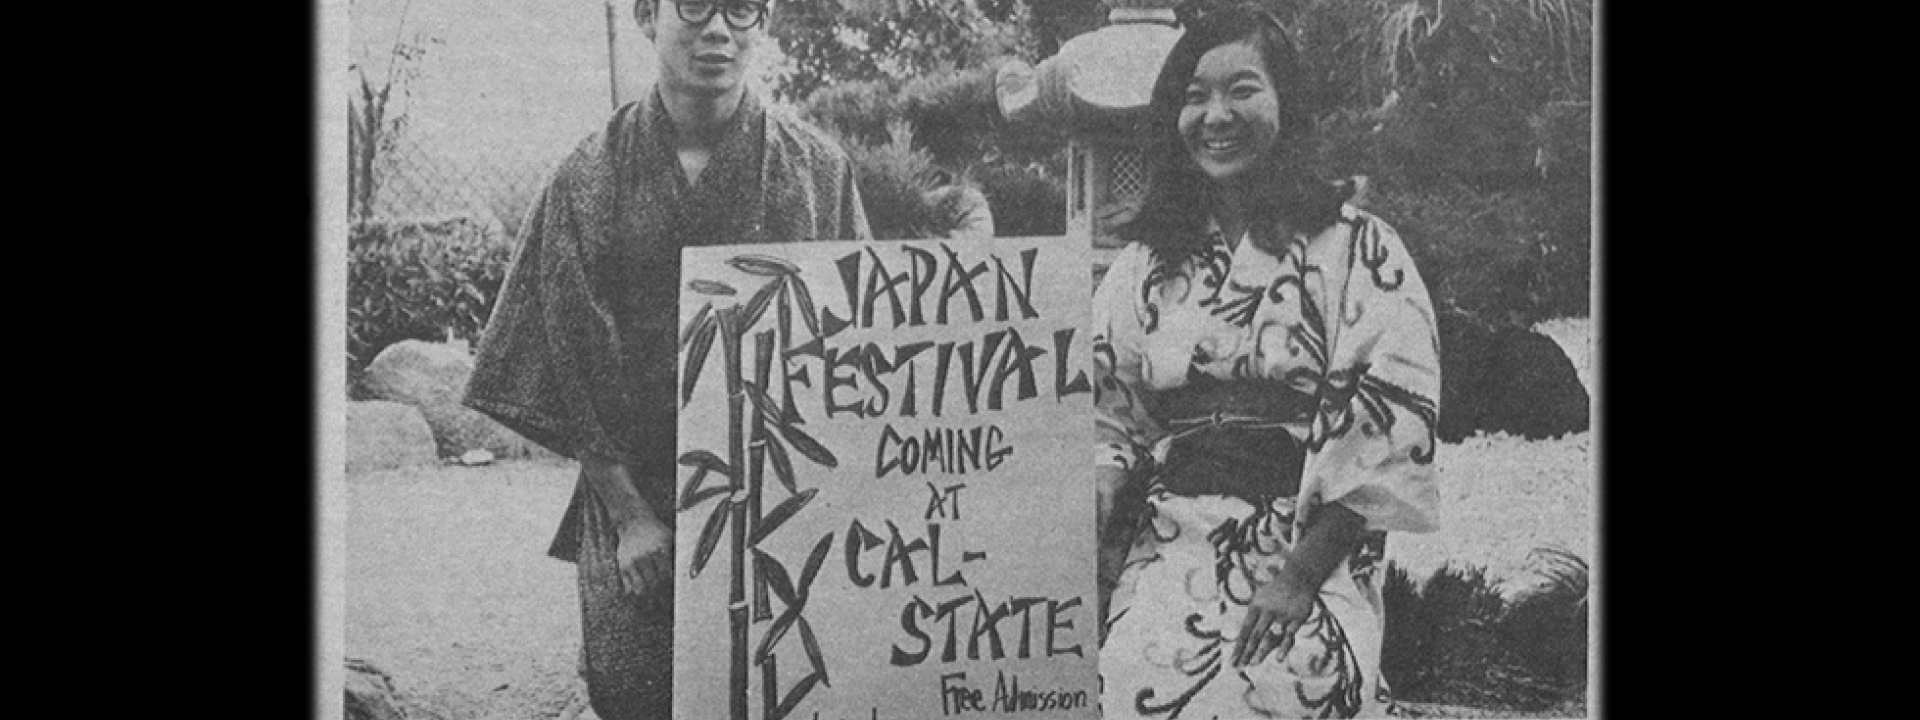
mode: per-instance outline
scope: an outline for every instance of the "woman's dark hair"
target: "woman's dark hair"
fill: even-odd
[[[1177,127],[1187,87],[1202,56],[1216,47],[1250,40],[1263,58],[1278,99],[1281,125],[1273,147],[1251,171],[1250,179],[1259,189],[1249,219],[1257,225],[1276,225],[1311,234],[1338,220],[1340,205],[1352,194],[1349,186],[1317,180],[1301,159],[1299,139],[1313,127],[1308,77],[1286,31],[1272,15],[1253,3],[1220,5],[1210,2],[1191,2],[1180,9],[1185,32],[1170,51],[1154,84],[1146,122],[1150,140],[1146,148],[1148,189],[1137,216],[1117,229],[1121,239],[1147,246],[1157,264],[1172,265],[1194,256],[1206,247],[1205,229],[1214,203],[1215,184],[1193,163]]]

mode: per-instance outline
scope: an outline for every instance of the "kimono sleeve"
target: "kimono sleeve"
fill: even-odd
[[[1095,444],[1093,450],[1095,465],[1135,470],[1151,459],[1150,448],[1162,433],[1142,403],[1142,369],[1145,328],[1139,290],[1144,279],[1148,256],[1143,247],[1131,246],[1120,252],[1095,292],[1091,312],[1091,343],[1094,365]]]
[[[595,356],[606,357],[607,337],[594,330],[613,326],[611,315],[590,298],[580,255],[579,225],[570,210],[564,184],[556,178],[536,200],[522,228],[521,237],[481,341],[463,402],[530,440],[560,455],[577,458],[584,449],[615,460],[630,461],[629,454],[612,441],[600,415],[605,414],[588,390],[597,371]]]
[[[1434,464],[1440,373],[1435,317],[1426,288],[1402,242],[1392,228],[1372,216],[1356,215],[1345,226],[1351,229],[1345,292],[1328,323],[1337,327],[1323,392],[1300,498],[1303,508],[1319,502],[1337,502],[1365,518],[1370,531],[1428,532],[1439,528],[1438,476]]]

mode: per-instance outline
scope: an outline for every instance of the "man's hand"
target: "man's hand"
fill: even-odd
[[[588,487],[606,510],[616,532],[615,556],[622,591],[636,596],[663,583],[670,583],[674,564],[674,534],[637,490],[630,469],[624,464],[591,455],[583,455],[581,459]]]
[[[622,590],[636,596],[663,584],[670,583],[674,565],[674,533],[649,512],[640,514],[619,527],[616,554]]]

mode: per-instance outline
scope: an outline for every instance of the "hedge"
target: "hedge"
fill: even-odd
[[[512,256],[512,245],[502,229],[470,218],[459,217],[428,221],[371,221],[351,226],[348,244],[347,359],[350,396],[359,397],[359,378],[373,358],[388,345],[402,340],[461,341],[477,344]]]

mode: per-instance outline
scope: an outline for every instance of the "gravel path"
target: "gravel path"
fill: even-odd
[[[1408,570],[1415,580],[1423,580],[1435,570],[1449,563],[1486,567],[1489,577],[1502,580],[1502,591],[1511,592],[1527,587],[1535,576],[1530,556],[1536,548],[1558,548],[1590,561],[1595,528],[1591,433],[1578,433],[1554,440],[1529,441],[1504,435],[1477,435],[1457,444],[1442,444],[1436,459],[1442,482],[1442,529],[1432,533],[1391,535],[1388,542],[1388,560]]]
[[[392,675],[411,719],[436,716],[445,720],[527,720],[572,717],[581,713],[583,693],[576,672],[580,620],[572,565],[548,558],[544,550],[568,498],[575,472],[571,466],[527,461],[477,468],[451,466],[368,473],[347,477],[345,655],[364,659]]]
[[[1531,441],[1502,434],[1472,436],[1456,444],[1443,444],[1436,455],[1442,482],[1442,529],[1431,534],[1391,536],[1388,557],[1420,581],[1448,563],[1482,566],[1509,593],[1530,587],[1536,577],[1532,554],[1535,549],[1557,548],[1591,561],[1598,518],[1594,510],[1597,476],[1594,465],[1592,432],[1582,432],[1555,439]],[[1532,328],[1556,341],[1567,355],[1590,396],[1594,391],[1592,320],[1577,318],[1545,321]]]
[[[568,497],[574,472],[570,466],[523,461],[480,468],[445,467],[371,473],[348,477],[345,651],[392,674],[410,720],[594,720],[574,670],[580,637],[572,566],[546,557],[543,551]],[[1421,578],[1448,561],[1483,565],[1511,591],[1525,586],[1529,550],[1554,545],[1591,558],[1592,523],[1588,434],[1554,441],[1525,442],[1502,436],[1476,438],[1442,447],[1438,460],[1445,473],[1446,528],[1428,535],[1397,535],[1390,541],[1389,557]],[[1465,717],[1458,711],[1428,709],[1415,717]]]

